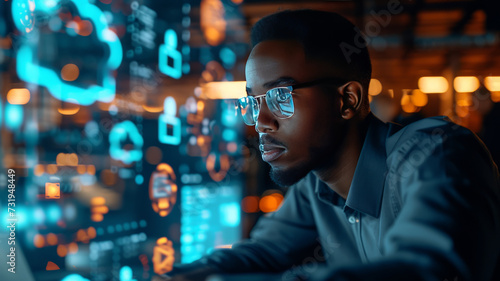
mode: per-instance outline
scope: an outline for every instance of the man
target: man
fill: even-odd
[[[271,178],[280,185],[291,186],[279,211],[261,219],[251,234],[251,238],[228,249],[217,251],[191,264],[177,266],[171,274],[174,280],[202,280],[210,274],[244,274],[237,276],[226,276],[226,280],[293,280],[297,278],[315,280],[497,280],[500,242],[500,194],[498,171],[481,142],[469,131],[441,118],[424,119],[403,128],[381,122],[370,113],[367,94],[371,73],[370,59],[366,48],[355,47],[363,40],[353,25],[338,14],[308,10],[281,12],[261,19],[252,30],[252,49],[246,67],[248,97],[239,100],[238,105],[245,123],[253,125],[259,134],[262,157],[271,167]],[[256,276],[249,273],[276,273]]]

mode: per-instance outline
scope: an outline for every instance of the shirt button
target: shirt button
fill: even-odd
[[[350,216],[348,220],[351,224],[354,224],[356,222],[356,218],[354,216]]]

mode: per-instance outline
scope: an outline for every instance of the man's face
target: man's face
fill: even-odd
[[[299,89],[293,91],[293,97],[295,112],[291,118],[285,119],[278,118],[271,113],[265,101],[262,99],[260,114],[257,121],[256,128],[259,133],[262,158],[271,165],[271,177],[279,185],[287,186],[295,183],[312,170],[322,170],[337,162],[338,151],[345,134],[345,123],[340,114],[340,96],[338,92],[339,85],[333,86],[318,85]],[[332,77],[332,71],[324,64],[306,58],[302,45],[296,41],[273,40],[261,42],[254,47],[247,62],[246,69],[247,90],[249,95],[261,95],[271,88],[313,81],[321,78]]]

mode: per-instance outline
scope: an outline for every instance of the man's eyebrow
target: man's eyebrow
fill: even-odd
[[[281,86],[293,84],[297,83],[297,82],[294,78],[290,77],[280,77],[278,79],[264,83],[263,86],[266,89],[268,89]],[[246,91],[248,95],[252,93],[252,89],[248,87],[246,87]]]
[[[281,77],[273,81],[267,82],[263,85],[265,89],[266,88],[272,88],[280,86],[288,85],[296,83],[296,81],[294,78],[290,77]]]

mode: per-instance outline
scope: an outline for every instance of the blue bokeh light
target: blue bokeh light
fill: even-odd
[[[50,222],[55,223],[60,219],[61,219],[62,213],[62,212],[59,206],[54,204],[54,205],[49,206],[46,211],[47,220]]]
[[[5,110],[5,126],[11,130],[15,130],[19,129],[23,122],[24,116],[24,111],[22,106],[21,105],[13,104],[6,103]]]
[[[221,223],[223,226],[234,227],[238,226],[240,223],[240,208],[239,204],[235,202],[233,202],[229,203],[221,204],[219,208],[220,208],[220,217]]]
[[[71,274],[67,276],[62,279],[61,281],[90,281],[90,280],[85,278],[78,274]]]

